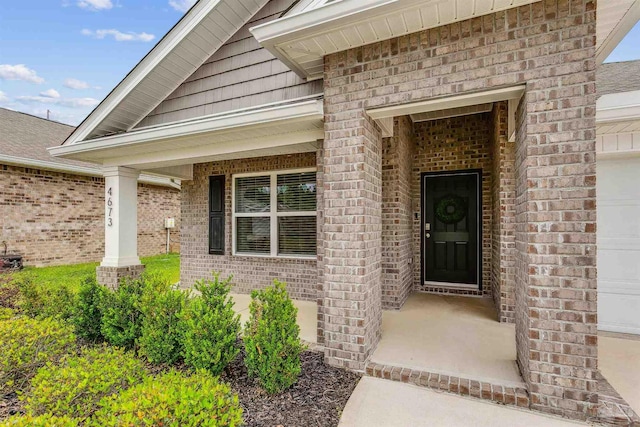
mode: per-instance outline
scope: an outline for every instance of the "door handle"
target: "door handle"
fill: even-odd
[[[426,237],[427,239],[431,237],[430,233],[426,233]]]

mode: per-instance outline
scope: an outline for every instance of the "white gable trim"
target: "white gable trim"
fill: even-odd
[[[620,19],[610,32],[604,38],[602,34],[598,34],[598,39],[596,51],[596,60],[597,64],[602,64],[640,19],[640,0],[635,0],[624,15]],[[615,7],[616,5],[611,3],[617,0],[606,0],[609,7]],[[621,10],[625,5],[620,5],[616,7]],[[601,19],[599,13],[597,19]],[[597,7],[601,7],[600,2]]]
[[[68,138],[63,145],[72,145],[86,140],[95,130],[132,93],[158,66],[160,62],[172,55],[187,36],[206,20],[209,15],[219,7],[229,7],[225,0],[199,0],[187,13],[157,44],[98,106],[93,111]],[[227,31],[226,39],[215,42],[211,41],[212,45],[202,47],[200,52],[197,52],[199,63],[186,75],[176,76],[173,87],[165,93],[163,98],[147,106],[145,114],[138,114],[135,123],[123,127],[122,132],[129,131],[138,123],[205,61],[211,54],[221,46],[254,15],[266,4],[268,0],[232,0],[234,10],[242,9],[244,21],[239,25],[234,26],[228,21],[220,24],[217,33]]]

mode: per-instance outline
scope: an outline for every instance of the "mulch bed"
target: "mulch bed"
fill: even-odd
[[[256,381],[248,377],[241,354],[227,367],[221,379],[231,385],[232,389],[238,393],[243,410],[243,419],[247,427],[337,427],[343,409],[360,378],[359,374],[325,365],[322,353],[307,351],[301,354],[302,372],[297,383],[288,390],[278,395],[269,395],[260,388]]]
[[[14,392],[10,393],[10,394],[0,397],[0,421],[5,419],[14,415],[19,415],[24,413],[23,404],[19,399],[17,394]]]
[[[333,427],[337,426],[344,407],[361,377],[359,374],[325,365],[323,361],[323,354],[306,350],[301,354],[302,372],[297,383],[283,393],[276,395],[268,395],[253,378],[249,378],[243,360],[243,352],[226,368],[221,379],[231,385],[232,389],[238,393],[243,412],[244,425],[248,427]],[[0,398],[0,420],[23,413],[25,408],[15,392]],[[169,367],[149,365],[150,374],[159,374]],[[184,365],[173,366],[179,370],[188,371]]]

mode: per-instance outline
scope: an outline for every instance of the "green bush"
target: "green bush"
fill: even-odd
[[[76,334],[80,337],[92,342],[98,342],[102,340],[101,325],[102,320],[101,303],[104,294],[108,292],[105,287],[97,283],[95,277],[90,277],[83,281],[79,289],[77,300],[73,310],[71,321],[75,327]]]
[[[250,309],[250,319],[246,324],[244,333],[245,361],[249,375],[258,378],[263,388],[269,393],[277,393],[286,389],[295,383],[301,371],[301,365],[300,354],[304,348],[299,339],[299,327],[296,322],[297,310],[288,295],[285,284],[275,280],[274,286],[261,291],[252,291]]]
[[[204,370],[187,377],[173,369],[167,373],[154,378],[149,378],[142,383],[121,393],[102,400],[100,404],[101,407],[85,425],[97,427],[110,426],[125,426],[129,427],[146,426],[185,427],[193,426],[212,427],[232,427],[242,425],[242,411],[236,394],[232,392],[228,385],[219,383],[217,379]]]
[[[186,293],[182,291],[173,289],[171,283],[161,276],[146,277],[145,287],[141,298],[140,309],[142,315],[141,334],[137,342],[140,355],[145,357],[152,363],[173,363],[180,357],[181,351],[178,323],[178,317],[185,303]]]
[[[26,398],[26,409],[28,414],[39,415],[50,413],[61,416],[68,416],[81,419],[88,418],[97,408],[98,402],[104,397],[128,388],[142,381],[146,374],[142,362],[133,355],[115,347],[100,346],[92,348],[85,349],[80,356],[72,356],[63,358],[58,365],[48,364],[44,367],[40,368],[31,382],[31,389]]]
[[[229,296],[231,276],[222,282],[216,273],[213,281],[199,281],[194,286],[202,295],[189,300],[180,318],[180,324],[183,353],[186,364],[192,368],[208,370],[215,375],[219,375],[228,364],[235,358],[239,351],[238,344],[238,338],[240,331],[240,316],[236,314],[233,309],[234,303]]]
[[[54,318],[64,320],[69,319],[72,315],[76,299],[76,295],[68,286],[59,284],[51,284],[44,282],[38,282],[28,276],[16,280],[20,293],[20,309],[29,316],[35,318]]]
[[[15,317],[16,314],[14,310],[10,308],[0,307],[0,321],[8,320],[14,317]]]
[[[118,347],[133,348],[140,335],[142,316],[140,310],[140,301],[145,286],[145,282],[143,278],[137,279],[124,278],[115,291],[108,291],[104,293],[100,299],[101,325],[100,331],[107,342]]]
[[[67,325],[53,319],[34,320],[25,316],[0,322],[0,394],[5,394],[14,390],[21,390],[35,374],[37,370],[48,362],[56,362],[63,356],[75,348],[75,337],[71,328]]]
[[[66,417],[59,417],[48,414],[47,415],[35,416],[26,415],[13,417],[1,422],[0,423],[0,427],[75,427],[79,426],[79,421]]]

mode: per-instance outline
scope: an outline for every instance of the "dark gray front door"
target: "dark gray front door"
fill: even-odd
[[[434,282],[480,286],[481,260],[480,235],[481,231],[480,196],[481,171],[462,171],[423,175],[423,210],[422,214],[423,222],[423,279],[425,283]]]

